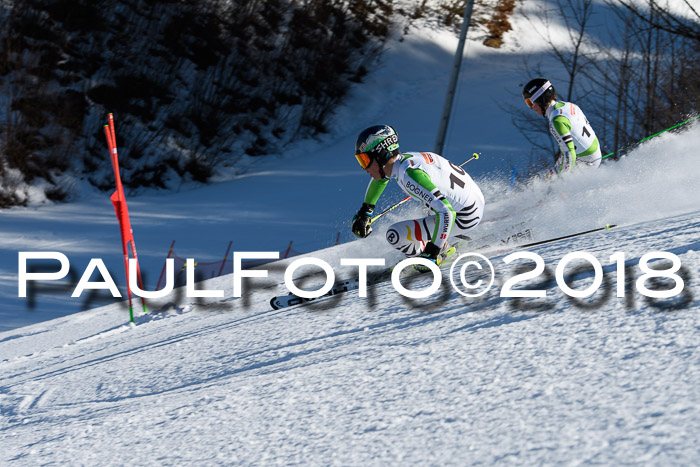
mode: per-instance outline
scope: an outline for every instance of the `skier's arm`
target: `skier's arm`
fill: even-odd
[[[571,133],[571,123],[565,116],[558,116],[554,118],[552,122],[555,129],[560,136],[566,147],[561,147],[562,156],[559,160],[558,167],[555,167],[556,171],[560,174],[564,169],[568,160],[569,171],[573,170],[576,160],[576,152]]]
[[[364,202],[360,209],[353,217],[351,223],[351,229],[354,235],[360,238],[365,238],[370,235],[372,231],[371,224],[371,217],[374,211],[375,206],[378,200],[385,188],[389,180],[372,180],[369,184],[366,191]]]
[[[389,181],[385,179],[375,180],[373,178],[370,182],[366,190],[364,201],[364,203],[373,206],[377,204],[378,200],[386,187]]]
[[[455,221],[456,214],[450,203],[441,193],[430,178],[427,173],[422,170],[409,168],[405,172],[414,182],[422,187],[424,191],[432,194],[432,199],[429,203],[426,200],[413,195],[412,196],[422,202],[428,207],[434,211],[436,215],[436,221],[434,230],[431,237],[431,242],[441,249],[444,245]]]

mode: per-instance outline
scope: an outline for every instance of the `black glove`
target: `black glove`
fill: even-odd
[[[363,203],[362,207],[354,216],[352,220],[352,226],[351,228],[354,235],[360,238],[365,238],[371,234],[372,230],[370,225],[371,221],[371,216],[374,211],[375,206],[369,204]]]

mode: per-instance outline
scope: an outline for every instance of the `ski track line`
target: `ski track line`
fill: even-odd
[[[74,366],[56,370],[36,376],[32,379],[41,380],[59,374],[92,366],[124,356],[134,355],[144,351],[182,341],[186,339],[206,335],[224,330],[230,329],[262,319],[266,319],[276,316],[281,313],[299,312],[303,313],[306,310],[298,308],[303,306],[312,311],[325,311],[334,307],[345,293],[341,293],[323,300],[303,303],[278,310],[266,310],[253,315],[235,319],[227,322],[206,326],[194,332],[190,331],[172,336],[164,340],[133,349],[102,357],[78,364]],[[83,338],[70,344],[71,345],[81,344],[115,332],[121,329],[125,326],[121,325],[97,334]],[[700,240],[690,244],[675,247],[668,251],[675,254],[681,254],[691,250],[700,249]],[[609,274],[616,271],[616,265],[608,265],[603,267],[604,274]],[[577,280],[582,280],[592,276],[594,272],[590,271],[578,276]],[[196,311],[197,303],[191,302],[182,307],[192,307],[188,312]],[[631,264],[640,258],[630,258],[625,261]],[[8,378],[17,378],[29,372],[12,375]],[[263,287],[263,290],[280,286],[279,284]],[[667,229],[661,233],[671,235],[673,230]],[[217,302],[205,305],[211,307],[216,306]],[[24,380],[11,385],[23,384]],[[700,227],[700,223],[696,223],[695,227]],[[257,296],[262,292],[256,292]]]
[[[304,313],[303,305],[310,306],[330,301],[325,300],[312,304],[302,304],[280,310],[268,310],[230,321],[207,326],[193,332],[182,333],[148,345],[97,358],[70,366],[51,371],[34,377],[30,380],[23,380],[12,383],[8,387],[16,387],[29,381],[40,381],[62,374],[94,366],[120,358],[133,355],[156,348],[168,345],[194,337],[203,336],[229,329],[258,320],[277,316],[283,313]],[[411,326],[415,326],[438,320],[444,320],[465,313],[464,308],[450,314],[438,313],[430,313],[431,316],[417,315],[391,320],[360,328],[342,331],[311,339],[286,344],[282,346],[253,351],[252,353],[236,355],[236,358],[250,358],[271,351],[278,351],[321,340],[332,339],[342,335],[354,334],[362,331],[366,328],[379,329],[393,324],[395,329],[401,329]],[[526,318],[508,318],[509,314],[504,314],[479,323],[472,323],[449,332],[457,332],[468,329],[473,330],[502,324],[506,324],[537,316],[533,315]],[[262,368],[289,360],[293,357],[275,359],[269,362],[257,363],[248,367],[224,374],[234,375],[249,370]],[[27,395],[19,406],[25,410],[39,404],[43,398],[44,402],[49,396],[45,393],[36,397]],[[680,254],[700,248],[700,240],[689,244],[677,246],[669,251],[675,254]],[[611,273],[615,271],[615,265],[604,266],[605,273]],[[32,370],[10,376],[8,379],[17,378],[30,373]],[[671,235],[674,230],[668,229],[661,233]],[[309,354],[308,351],[295,353],[294,356]],[[90,338],[84,338],[72,344],[78,344]],[[580,277],[581,279],[593,275],[590,273]],[[696,223],[693,227],[700,227],[700,223]],[[343,294],[339,294],[335,297],[342,298]],[[634,258],[625,262],[635,262]]]
[[[261,314],[267,317],[283,313],[289,313],[289,309],[282,310],[267,310],[256,314],[256,315],[239,318],[233,321],[206,326],[196,331],[190,331],[166,338],[160,341],[147,344],[108,355],[47,372],[30,378],[25,380],[15,382],[5,387],[13,387],[28,381],[40,381],[61,374],[97,365],[101,363],[111,361],[123,357],[135,355],[156,348],[169,345],[195,337],[204,336],[216,332],[233,328],[262,318]],[[7,376],[6,379],[17,378],[30,374],[32,370],[27,371]],[[54,348],[31,355],[36,356],[46,353],[50,350],[57,350]],[[86,339],[80,340],[68,345],[75,345]],[[76,356],[72,358],[79,358],[83,356]]]
[[[279,310],[268,309],[254,314],[254,315],[237,318],[232,321],[204,326],[196,331],[189,331],[172,336],[161,341],[155,342],[136,348],[98,358],[69,367],[56,370],[33,377],[30,380],[41,380],[59,374],[95,365],[103,361],[110,361],[121,356],[128,356],[137,354],[141,352],[200,336],[206,335],[223,330],[232,329],[243,324],[253,323],[257,320],[264,319],[284,313],[290,313],[293,307]],[[81,345],[98,339],[102,336],[113,334],[128,324],[116,326],[101,332],[70,343],[67,345]],[[24,356],[26,360],[62,348],[62,346],[48,349]],[[202,305],[195,302],[186,303],[182,308],[191,307],[188,311],[177,314],[180,315],[197,311],[197,307]],[[7,376],[7,379],[20,377],[29,374],[31,370]],[[144,324],[155,322],[153,319],[145,318]],[[9,385],[9,387],[24,383],[26,379]],[[218,302],[204,304],[208,307],[217,306]],[[273,288],[280,284],[266,287]],[[133,329],[128,327],[125,331]]]
[[[409,315],[367,325],[361,324],[355,328],[332,332],[321,336],[287,343],[273,347],[268,347],[230,355],[231,361],[235,362],[241,360],[252,359],[270,352],[279,352],[314,343],[329,341],[338,343],[334,345],[317,345],[312,348],[286,354],[270,360],[254,362],[236,369],[219,373],[208,378],[202,379],[161,390],[148,393],[135,394],[103,400],[96,400],[84,401],[67,404],[57,404],[53,407],[81,407],[87,404],[114,402],[139,398],[197,390],[217,384],[223,379],[229,379],[250,371],[265,369],[285,362],[289,362],[301,357],[347,348],[348,344],[356,340],[347,338],[364,332],[368,329],[375,330],[382,330],[382,333],[391,333],[401,331],[407,328],[426,325],[434,322],[445,321],[473,311],[465,308],[460,307],[450,312],[434,312],[417,314],[413,312]],[[138,352],[121,353],[97,359],[66,369],[58,370],[42,375],[40,379],[45,379],[71,371],[82,369],[116,359],[123,355],[131,355]],[[491,322],[490,326],[509,323],[517,320],[504,320],[502,315],[485,321]],[[307,366],[318,363],[318,361],[310,361],[284,369]],[[480,327],[486,327],[479,323],[475,324]],[[442,335],[434,337],[440,340]],[[20,383],[15,383],[10,386],[15,386]],[[534,314],[531,318],[538,316]]]

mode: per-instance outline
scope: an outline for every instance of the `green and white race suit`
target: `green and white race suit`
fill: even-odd
[[[556,139],[561,151],[562,156],[555,162],[555,172],[572,171],[576,164],[596,167],[600,165],[602,156],[598,139],[583,112],[576,104],[560,101],[553,101],[546,110],[545,114],[549,122],[549,128],[551,133]]]
[[[449,237],[461,234],[478,225],[483,217],[485,201],[481,190],[464,169],[439,155],[429,152],[410,152],[400,154],[394,163],[390,178],[396,179],[402,190],[412,198],[433,211],[435,214],[421,219],[407,220],[391,225],[387,231],[386,238],[391,245],[409,256],[418,256],[429,241],[442,249]],[[365,203],[375,205],[390,180],[371,180],[365,195]]]

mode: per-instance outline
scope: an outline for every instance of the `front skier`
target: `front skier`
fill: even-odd
[[[429,152],[416,152],[400,153],[398,135],[392,127],[385,125],[376,125],[363,130],[356,139],[355,156],[360,165],[372,178],[366,190],[363,205],[352,220],[352,231],[357,237],[364,238],[372,234],[371,219],[376,204],[390,179],[394,178],[405,193],[433,211],[434,215],[419,219],[402,221],[389,226],[385,238],[392,246],[410,257],[420,256],[440,265],[448,248],[447,240],[477,226],[483,217],[485,201],[482,192],[469,175],[460,167],[439,155]],[[419,272],[428,272],[429,268],[418,265],[413,265]]]
[[[528,106],[539,115],[548,119],[550,132],[555,138],[560,148],[560,155],[555,156],[554,171],[560,174],[564,171],[571,171],[576,166],[585,166],[596,167],[600,165],[602,156],[598,140],[590,124],[581,110],[576,104],[557,100],[557,93],[550,81],[544,78],[535,78],[526,84],[522,93],[523,98]]]

